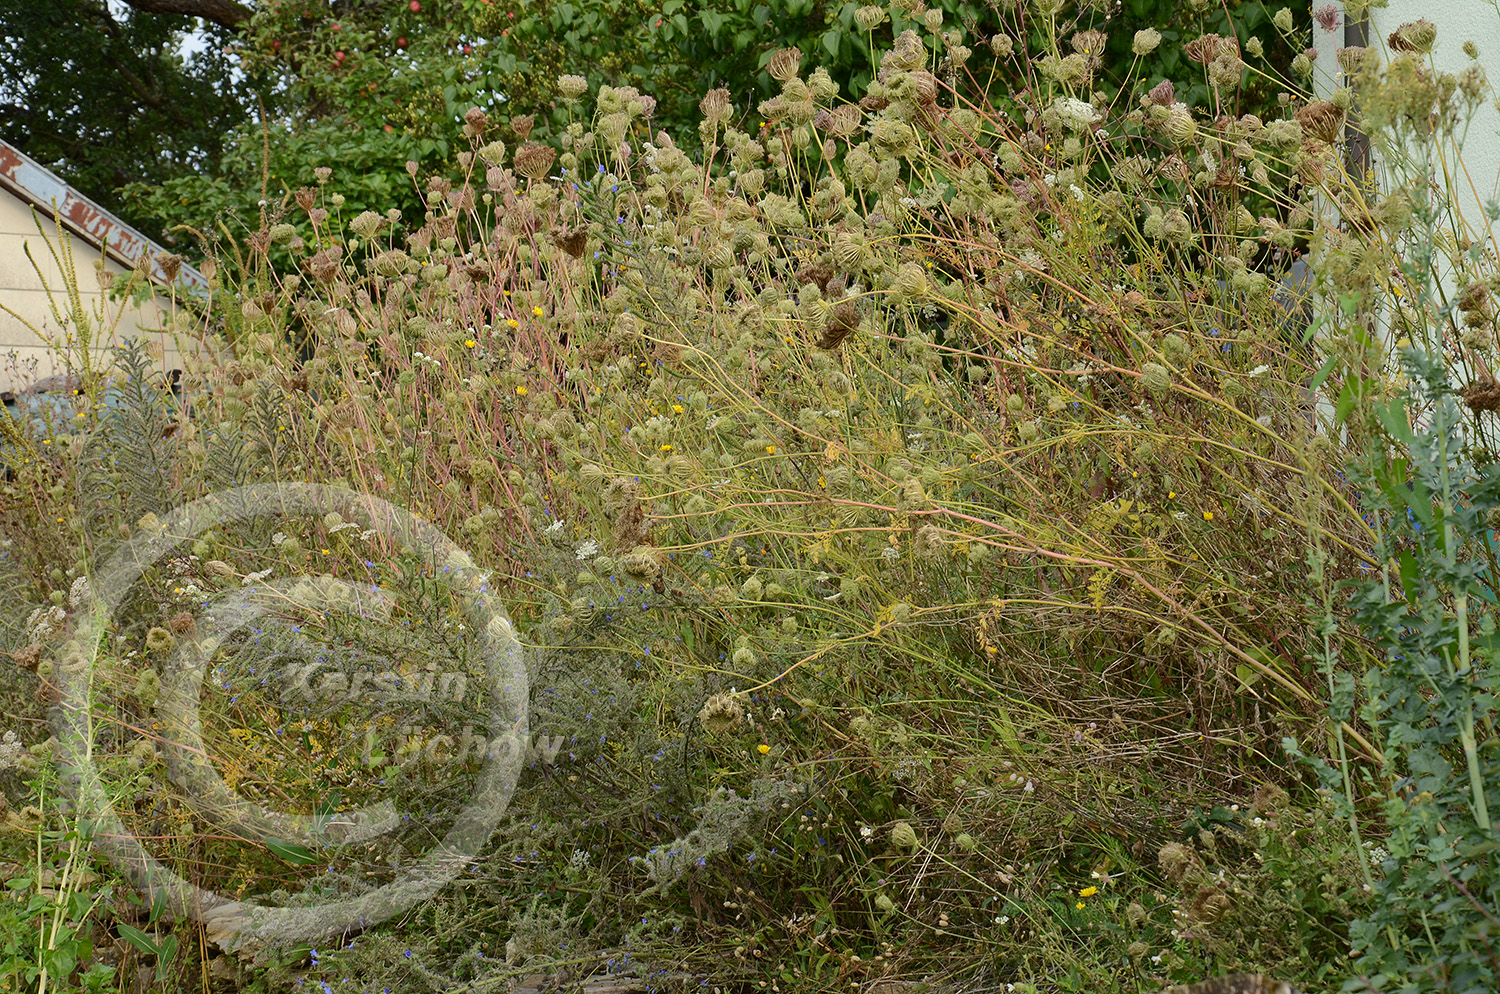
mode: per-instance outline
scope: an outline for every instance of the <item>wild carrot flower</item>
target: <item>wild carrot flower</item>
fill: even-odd
[[[743,709],[731,694],[719,693],[710,697],[698,714],[698,718],[706,730],[713,734],[720,734],[730,731],[744,719]],[[770,746],[765,746],[767,752]]]

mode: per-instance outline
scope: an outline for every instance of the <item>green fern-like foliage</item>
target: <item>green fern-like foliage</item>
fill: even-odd
[[[116,524],[135,522],[148,513],[161,514],[179,501],[177,442],[170,437],[169,427],[173,424],[171,387],[155,367],[144,343],[133,341],[114,350],[119,372],[109,393],[96,399],[99,418],[86,436],[80,492],[83,511],[90,533]]]
[[[221,424],[207,434],[202,472],[204,490],[208,492],[243,485],[251,479],[256,461],[243,435],[233,425]]]

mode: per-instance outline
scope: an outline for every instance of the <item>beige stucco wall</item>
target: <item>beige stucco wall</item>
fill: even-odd
[[[0,309],[0,391],[18,391],[39,379],[63,373],[66,369],[58,354],[40,340],[27,321],[55,340],[65,335],[49,306],[45,280],[59,309],[66,315],[68,307],[63,274],[46,243],[50,240],[60,259],[65,259],[57,228],[43,215],[40,233],[30,205],[0,189],[0,302],[26,321]],[[93,345],[100,350],[146,332],[161,346],[164,369],[181,367],[172,339],[159,331],[170,307],[170,300],[159,296],[138,309],[125,302],[106,302],[94,267],[102,252],[73,234],[63,230],[87,313],[95,315],[102,306],[114,332],[106,328]],[[106,265],[111,275],[128,272],[119,262],[107,258]]]

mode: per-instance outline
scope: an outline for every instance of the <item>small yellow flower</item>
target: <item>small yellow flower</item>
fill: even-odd
[[[1203,517],[1205,521],[1212,521],[1214,516],[1212,511],[1203,511]]]
[[[1084,898],[1091,897],[1097,894],[1098,890],[1097,886],[1089,886],[1079,891],[1079,896]]]
[[[508,289],[503,290],[503,295],[507,297],[511,296],[511,291]]]
[[[528,394],[528,389],[524,386],[518,386],[516,389],[516,396],[524,396]]]
[[[470,349],[475,348],[477,344],[475,340],[471,339],[465,339],[465,346]]]
[[[1175,491],[1169,491],[1168,497],[1171,499],[1176,497],[1176,495]]]
[[[670,444],[664,444],[660,446],[660,451],[664,453],[670,452],[673,450],[673,446]]]
[[[676,414],[682,414],[684,410],[682,406],[678,404],[674,404],[672,407],[672,411]]]
[[[776,447],[773,445],[767,445],[766,448],[767,453],[774,455],[776,451]]]
[[[507,319],[505,323],[507,327],[513,329],[518,328],[519,324],[518,320],[511,318],[513,319]]]
[[[544,311],[542,307],[538,306],[533,306],[532,313],[537,317],[541,317],[544,315]]]
[[[757,750],[761,755],[765,755],[769,753],[771,749],[769,745],[764,743],[757,746]]]
[[[1075,904],[1076,910],[1082,910],[1086,907],[1085,902],[1080,901]]]

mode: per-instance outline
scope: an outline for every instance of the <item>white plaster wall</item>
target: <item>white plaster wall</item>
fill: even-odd
[[[1492,0],[1389,0],[1386,7],[1368,10],[1368,44],[1387,62],[1391,54],[1386,38],[1401,24],[1425,18],[1437,26],[1437,40],[1430,57],[1438,70],[1456,74],[1476,62],[1462,52],[1463,42],[1472,40],[1479,48],[1478,64],[1484,68],[1492,86],[1500,87],[1500,12]],[[1459,217],[1470,239],[1487,241],[1500,259],[1496,227],[1483,213],[1485,203],[1500,200],[1500,116],[1493,93],[1473,117],[1460,149],[1449,148],[1445,153],[1453,165],[1456,182],[1453,194]],[[1314,24],[1312,46],[1318,51],[1316,80],[1323,93],[1338,85],[1341,75],[1336,59],[1336,50],[1345,46],[1346,15],[1339,0],[1313,0],[1313,12],[1332,5],[1340,10],[1338,22],[1332,33]],[[1379,154],[1372,152],[1372,162],[1379,171]]]
[[[1366,46],[1379,54],[1383,64],[1391,59],[1388,36],[1401,25],[1424,18],[1437,26],[1437,38],[1429,59],[1440,72],[1456,73],[1476,63],[1463,52],[1464,41],[1473,41],[1478,49],[1478,61],[1493,87],[1500,87],[1500,13],[1493,0],[1388,0],[1386,7],[1367,11]],[[1440,160],[1455,180],[1448,185],[1458,225],[1472,242],[1487,246],[1493,265],[1500,264],[1500,226],[1485,217],[1484,204],[1500,199],[1500,112],[1495,105],[1496,95],[1492,93],[1471,119],[1467,133],[1461,135],[1461,147],[1442,148]],[[1311,11],[1315,13],[1333,5],[1339,14],[1332,32],[1314,23],[1312,44],[1317,53],[1314,81],[1317,90],[1325,95],[1344,81],[1335,56],[1338,49],[1354,43],[1346,34],[1347,17],[1342,0],[1313,0]],[[1438,281],[1450,301],[1458,288],[1445,252],[1436,255]],[[1378,311],[1374,316],[1375,332],[1390,348],[1395,347],[1386,314]],[[1381,191],[1392,186],[1384,172],[1378,150],[1370,149],[1370,160]],[[1333,404],[1323,395],[1318,402],[1318,421],[1324,425],[1333,425]],[[1456,386],[1471,381],[1476,372],[1462,364],[1455,370]],[[1331,300],[1320,299],[1314,289],[1314,309],[1324,312],[1334,306]]]
[[[0,310],[0,391],[19,391],[31,383],[65,371],[59,356],[42,342],[27,322],[56,339],[61,330],[50,309],[45,285],[51,287],[60,308],[66,313],[67,305],[62,272],[45,243],[49,240],[62,256],[57,228],[43,216],[41,235],[29,205],[0,190],[0,302],[26,320]],[[157,296],[139,308],[104,301],[93,263],[102,256],[99,249],[64,230],[86,310],[92,314],[103,303],[111,323],[119,315],[113,331],[92,344],[101,351],[130,337],[149,334],[161,347],[165,369],[181,368],[172,338],[155,330],[163,327],[170,302]],[[111,275],[128,271],[111,258],[105,261]]]

